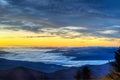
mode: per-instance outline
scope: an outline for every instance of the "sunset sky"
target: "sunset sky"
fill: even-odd
[[[29,47],[73,47],[92,46],[120,46],[120,0],[0,0],[0,47],[22,46]]]

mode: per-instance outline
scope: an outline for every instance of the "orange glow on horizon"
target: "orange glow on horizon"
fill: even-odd
[[[13,31],[5,30],[1,30],[0,33],[0,47],[18,46],[19,48],[19,46],[30,47],[78,47],[93,46],[120,46],[120,39],[112,39],[114,40],[107,38],[101,38],[90,36],[82,36],[79,38],[72,38],[74,39],[67,38],[63,38],[59,36],[55,35],[54,37],[48,37],[47,36],[51,36],[51,35],[46,33],[44,34],[37,34],[29,32],[21,31]],[[46,36],[46,37],[33,37],[35,36]],[[27,36],[33,36],[32,38],[29,37],[29,39]]]
[[[12,46],[18,46],[33,47],[77,47],[92,46],[120,46],[119,40],[117,41],[107,41],[100,39],[90,39],[92,40],[78,38],[74,39],[64,39],[59,37],[49,38],[51,37],[47,37],[45,38],[14,38],[0,39],[0,47],[2,47],[7,46],[5,47]]]

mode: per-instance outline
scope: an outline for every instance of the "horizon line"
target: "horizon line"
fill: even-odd
[[[75,48],[88,47],[120,47],[120,46],[0,46],[0,48]]]

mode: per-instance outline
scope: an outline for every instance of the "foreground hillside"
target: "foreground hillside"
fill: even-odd
[[[84,67],[85,66],[81,67],[62,67],[57,65],[37,63],[26,62],[18,61],[11,61],[2,59],[0,63],[0,80],[75,80],[75,76],[76,76],[78,70],[80,70],[81,71]],[[91,72],[92,76],[93,79],[98,80],[103,77],[107,75],[112,69],[112,66],[108,63],[109,64],[99,65],[87,65],[87,66]],[[49,68],[52,66],[54,66],[54,68]],[[48,67],[48,69],[46,68],[45,67]],[[41,67],[42,65],[43,67]],[[51,66],[48,66],[49,65]]]

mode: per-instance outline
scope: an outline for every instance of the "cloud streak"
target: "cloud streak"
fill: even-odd
[[[93,1],[87,0],[42,0],[0,0],[0,29],[4,29],[16,31],[22,30],[28,32],[33,32],[38,34],[45,33],[51,34],[53,36],[59,36],[63,38],[69,38],[73,39],[75,38],[79,38],[82,36],[90,36],[99,37],[114,38],[118,38],[119,40],[120,36],[119,34],[120,32],[120,4],[119,6],[120,1],[116,0],[115,1],[111,0],[91,0]],[[112,8],[111,6],[112,4]]]

